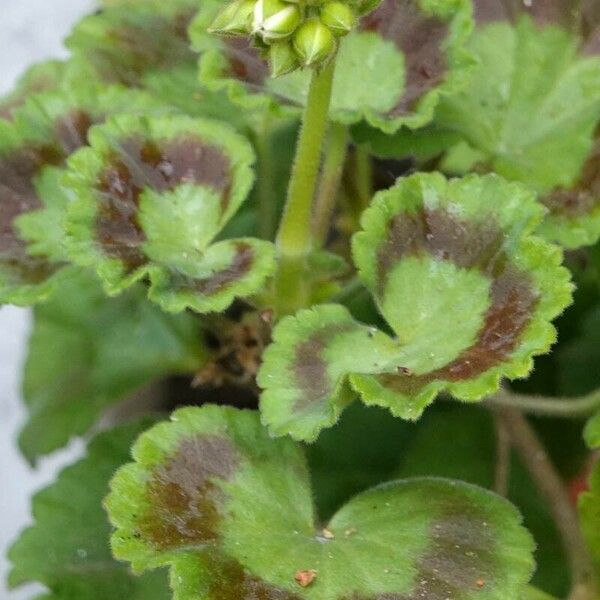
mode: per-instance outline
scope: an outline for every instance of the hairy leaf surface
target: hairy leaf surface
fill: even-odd
[[[67,40],[67,45],[73,53],[72,71],[75,76],[87,72],[105,82],[120,83],[130,86],[143,86],[145,78],[156,73],[169,74],[191,66],[196,60],[187,36],[187,28],[198,7],[198,0],[172,0],[168,2],[156,1],[117,3],[83,19],[75,28]]]
[[[270,243],[248,238],[223,241],[210,245],[245,199],[252,185],[253,152],[247,141],[227,126],[217,122],[174,115],[138,117],[121,115],[90,131],[90,148],[84,149],[72,157],[64,184],[72,190],[74,201],[69,207],[67,222],[71,260],[83,266],[94,266],[110,294],[119,293],[137,281],[149,278],[151,283],[149,296],[166,310],[177,312],[189,307],[200,312],[225,309],[236,296],[246,296],[258,291],[274,267],[273,248]]]
[[[110,86],[101,90],[93,86],[32,95],[24,105],[12,112],[12,122],[0,121],[0,301],[16,304],[29,304],[47,298],[63,275],[62,268],[67,257],[64,245],[63,218],[68,199],[61,186],[61,168],[70,154],[87,143],[87,132],[93,123],[103,121],[108,114],[125,110],[133,111],[156,107],[157,103],[146,94]]]
[[[139,577],[134,576],[125,565],[112,559],[109,542],[110,527],[102,507],[102,500],[114,471],[127,461],[130,445],[137,435],[152,423],[149,419],[138,423],[124,425],[99,435],[89,444],[86,457],[63,471],[56,482],[37,494],[33,500],[34,525],[25,530],[8,553],[13,567],[9,577],[10,584],[15,587],[28,582],[39,582],[49,590],[49,595],[42,597],[47,600],[168,600],[170,595],[165,574],[159,571]]]
[[[255,413],[214,406],[177,410],[171,422],[158,425],[140,438],[132,451],[136,462],[119,470],[106,503],[114,526],[113,549],[117,557],[130,561],[137,571],[169,564],[172,568],[172,583],[177,600],[239,599],[256,597],[285,600],[372,600],[388,598],[407,600],[423,597],[494,600],[517,600],[532,571],[532,540],[519,523],[518,513],[508,502],[470,485],[439,479],[419,479],[393,482],[356,496],[333,516],[324,530],[315,523],[308,475],[302,450],[288,439],[272,440],[262,428]],[[312,574],[313,582],[304,588],[294,581],[303,573]]]
[[[482,167],[491,169],[508,178],[526,183],[539,194],[550,212],[540,231],[550,239],[570,247],[594,243],[600,235],[598,146],[594,134],[600,112],[600,15],[591,2],[576,2],[564,0],[531,3],[530,9],[520,2],[495,2],[475,0],[477,30],[469,47],[480,60],[470,84],[463,92],[442,99],[436,118],[436,127],[460,133],[481,155]]]
[[[393,188],[377,194],[371,207],[363,214],[362,230],[353,240],[354,259],[360,275],[394,334],[394,338],[362,326],[340,307],[318,307],[283,321],[274,331],[274,344],[267,351],[258,381],[265,390],[260,401],[263,420],[275,435],[290,433],[297,439],[314,440],[320,429],[333,424],[348,399],[348,381],[365,402],[389,408],[395,416],[415,420],[442,389],[465,401],[476,401],[498,389],[501,377],[525,377],[531,370],[533,356],[547,352],[556,337],[551,322],[572,300],[568,271],[560,266],[562,255],[560,250],[532,234],[544,211],[524,187],[492,176],[447,181],[440,175],[417,175],[398,181]]]

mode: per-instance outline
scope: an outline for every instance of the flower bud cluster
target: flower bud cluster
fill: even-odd
[[[335,54],[338,44],[338,39],[351,31],[356,21],[356,14],[352,7],[341,0],[322,1],[316,0],[234,0],[222,9],[210,27],[209,32],[225,35],[252,37],[254,43],[268,59],[273,77],[288,73],[303,67],[316,67],[323,64]]]

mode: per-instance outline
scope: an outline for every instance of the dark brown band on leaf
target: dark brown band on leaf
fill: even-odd
[[[252,247],[248,243],[240,242],[235,245],[235,253],[231,265],[224,269],[217,271],[207,278],[203,279],[194,280],[193,287],[199,292],[204,295],[210,296],[220,292],[241,279],[249,272],[254,262],[255,257],[255,253]]]
[[[40,147],[22,148],[0,158],[0,261],[18,272],[29,283],[39,283],[54,269],[41,259],[34,259],[28,255],[25,241],[21,239],[15,226],[15,221],[23,214],[40,209],[43,206],[35,188],[35,179],[44,166],[62,164],[64,157],[53,145]]]
[[[522,0],[474,0],[474,13],[476,22],[481,25],[497,21],[510,21],[515,23],[521,15],[528,14],[539,26],[558,25],[580,36],[582,41],[582,50],[584,54],[593,55],[600,54],[600,3],[596,0],[537,0],[527,3]]]
[[[68,156],[77,150],[87,145],[88,141],[87,136],[89,130],[96,121],[88,112],[81,110],[74,110],[58,120],[55,127],[55,133],[57,140],[65,155]]]
[[[449,32],[448,24],[440,19],[425,15],[420,8],[417,0],[383,0],[378,8],[361,20],[360,27],[363,31],[374,31],[386,39],[392,41],[405,56],[406,82],[404,93],[395,106],[389,111],[389,115],[395,117],[410,113],[421,98],[444,81],[448,68],[446,57],[444,53],[445,42]]]
[[[496,561],[494,556],[495,542],[493,529],[486,520],[486,515],[472,506],[465,498],[457,495],[451,502],[444,515],[433,523],[429,535],[434,547],[419,560],[415,577],[416,586],[410,594],[388,593],[377,594],[366,597],[357,593],[346,600],[447,600],[451,598],[462,598],[473,593],[474,595],[484,587],[493,587],[495,583]]]
[[[149,12],[136,20],[131,19],[108,28],[106,32],[106,39],[100,39],[95,47],[93,44],[84,44],[82,48],[85,58],[91,62],[105,81],[117,82],[132,86],[138,85],[144,74],[154,69],[167,71],[186,62],[192,63],[197,59],[190,47],[187,30],[196,12],[187,9],[170,17],[154,14]],[[100,14],[99,19],[109,18]]]
[[[258,50],[250,45],[250,43],[244,38],[239,38],[230,37],[222,39],[225,55],[229,64],[229,75],[238,80],[252,87],[261,88],[269,75],[269,70],[268,63],[262,59]]]
[[[331,395],[332,391],[332,386],[327,373],[327,362],[323,354],[332,338],[338,335],[352,330],[352,325],[330,324],[318,330],[305,341],[299,344],[296,350],[293,365],[293,373],[297,388],[302,391],[302,395],[297,399],[293,407],[293,411],[301,411]]]
[[[219,149],[192,138],[184,138],[156,143],[141,139],[132,138],[119,143],[119,154],[109,159],[109,164],[99,178],[98,185],[100,208],[97,220],[97,230],[98,238],[107,256],[120,259],[132,270],[147,262],[140,247],[145,240],[144,233],[137,221],[141,193],[148,188],[160,193],[170,191],[183,184],[206,185],[221,194],[224,211],[229,200],[229,190],[231,183],[230,163],[228,157]]]
[[[504,236],[496,224],[489,220],[477,222],[461,221],[444,210],[418,212],[412,215],[399,214],[390,221],[387,241],[378,249],[378,294],[382,298],[388,277],[394,265],[405,257],[426,254],[436,259],[449,261],[464,269],[477,269],[491,279],[490,300],[491,304],[485,315],[484,322],[475,343],[447,366],[422,376],[384,375],[379,377],[382,384],[400,392],[414,392],[431,381],[442,380],[455,382],[472,378],[507,360],[515,349],[534,312],[537,299],[529,277],[511,266],[503,249]]]
[[[592,153],[585,164],[579,181],[571,188],[560,188],[541,198],[542,203],[550,210],[552,215],[574,218],[591,213],[600,203],[600,141],[597,141]]]
[[[429,211],[425,210],[414,214],[399,214],[390,221],[386,242],[377,250],[378,294],[382,296],[390,271],[402,258],[426,253],[440,260],[447,260],[462,268],[475,268],[491,276],[504,261],[502,247],[504,239],[501,230],[492,221],[470,222],[461,221],[445,210]]]
[[[205,544],[218,539],[219,507],[223,499],[223,494],[214,479],[228,480],[232,477],[239,463],[239,459],[236,450],[227,438],[211,435],[197,435],[182,442],[174,456],[165,464],[155,469],[147,488],[147,494],[149,505],[146,513],[140,516],[138,523],[139,535],[152,544],[155,548],[163,550],[194,544]]]
[[[92,123],[91,117],[82,111],[75,111],[58,119],[54,126],[54,139],[50,139],[46,144],[21,148],[0,158],[0,261],[24,283],[33,284],[41,283],[57,270],[57,265],[53,265],[43,258],[29,256],[26,242],[21,239],[15,226],[16,220],[22,215],[43,208],[43,204],[38,195],[35,185],[36,178],[45,166],[61,166],[71,153],[86,144],[88,130]]]
[[[242,565],[233,559],[210,552],[206,556],[211,575],[209,583],[209,596],[207,600],[302,600],[301,596],[273,586],[249,573]]]

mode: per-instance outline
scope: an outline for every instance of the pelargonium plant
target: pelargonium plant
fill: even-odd
[[[0,105],[0,298],[3,303],[33,307],[35,319],[22,386],[28,417],[18,444],[31,464],[81,435],[89,441],[87,454],[32,500],[35,521],[11,547],[9,585],[41,582],[45,600],[594,600],[600,599],[600,22],[600,3],[596,0],[105,0],[99,10],[79,23],[68,38],[69,60],[33,66]]]

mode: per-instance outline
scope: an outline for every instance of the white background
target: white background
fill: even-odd
[[[10,543],[30,520],[29,501],[31,494],[52,479],[57,468],[70,461],[78,451],[77,445],[73,445],[66,451],[42,460],[34,472],[29,468],[17,452],[15,438],[25,415],[19,399],[20,378],[31,317],[27,311],[4,306],[0,310],[0,600],[28,600],[36,595],[37,588],[32,587],[10,592],[5,587],[5,580],[8,568],[5,553]],[[75,21],[95,6],[95,0],[0,0],[0,95],[10,89],[21,72],[31,63],[52,57],[60,57],[66,54],[61,42]]]

